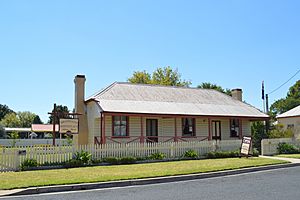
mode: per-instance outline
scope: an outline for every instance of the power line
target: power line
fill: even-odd
[[[300,68],[294,75],[281,85],[277,88],[267,94],[271,94],[278,90],[287,83],[293,78],[300,72]]]

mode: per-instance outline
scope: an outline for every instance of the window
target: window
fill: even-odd
[[[287,129],[294,129],[294,124],[288,124],[287,127]]]
[[[230,122],[230,136],[233,137],[239,137],[240,133],[239,126],[240,128],[239,124],[239,120],[237,119],[231,119]]]
[[[113,136],[128,136],[128,117],[126,116],[113,116]]]
[[[183,118],[182,121],[182,135],[185,136],[193,136],[197,135],[195,133],[195,119],[193,118]]]

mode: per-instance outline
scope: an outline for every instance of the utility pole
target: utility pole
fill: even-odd
[[[269,103],[268,94],[266,94],[266,112],[268,115],[269,111]],[[266,121],[266,134],[268,134],[270,125],[270,123],[269,119],[267,120]]]
[[[268,94],[266,94],[266,109],[267,115],[269,112],[269,105],[268,98]]]

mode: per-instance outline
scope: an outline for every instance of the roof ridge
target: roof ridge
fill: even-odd
[[[97,98],[95,97],[101,94],[104,94],[106,92],[111,88],[119,82],[113,82],[113,83],[104,88],[97,92],[87,98],[87,100],[93,99]]]
[[[188,89],[204,90],[212,90],[214,91],[221,92],[214,89],[202,88],[195,87],[181,86],[166,85],[156,84],[139,83],[124,82],[113,82],[117,84],[132,85],[143,86],[156,87],[160,87],[173,88]],[[220,92],[223,94],[225,93]]]

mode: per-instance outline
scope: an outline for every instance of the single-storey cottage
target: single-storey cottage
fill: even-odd
[[[284,125],[284,129],[292,129],[296,138],[300,138],[300,106],[298,106],[288,111],[277,116],[278,123]]]
[[[123,82],[116,82],[85,100],[85,75],[77,75],[75,78],[75,112],[83,114],[79,116],[79,134],[74,137],[75,144],[89,144],[93,143],[98,144],[112,143],[151,142],[183,141],[222,140],[240,139],[244,135],[251,135],[251,121],[257,121],[266,120],[269,116],[263,113],[254,107],[246,103],[242,102],[242,90],[238,89],[232,90],[232,97],[215,90],[181,87],[125,83]]]

